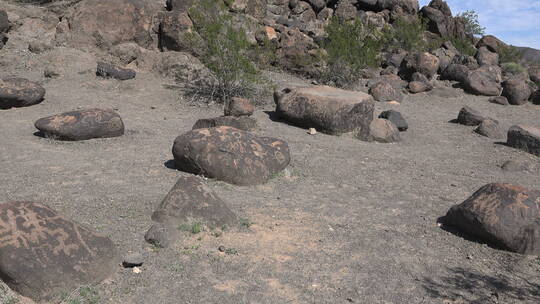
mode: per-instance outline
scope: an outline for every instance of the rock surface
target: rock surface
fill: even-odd
[[[37,300],[48,300],[62,292],[68,293],[82,285],[98,283],[112,274],[118,262],[115,246],[108,238],[72,222],[48,207],[37,203],[27,202],[9,202],[0,204],[0,234],[2,238],[0,242],[0,275],[3,281],[16,291],[25,296]]]
[[[101,77],[108,78],[113,78],[119,80],[127,80],[132,79],[136,77],[136,73],[134,70],[121,68],[115,66],[104,62],[98,62],[96,71],[96,75]]]
[[[401,141],[401,139],[398,128],[390,120],[378,118],[374,119],[370,125],[370,140],[382,143],[392,143]]]
[[[484,66],[468,73],[467,77],[463,81],[465,88],[470,92],[477,95],[494,96],[500,96],[502,88],[500,82],[501,78],[500,73],[501,73],[500,68],[492,66]]]
[[[486,119],[480,112],[467,106],[464,106],[460,111],[458,115],[457,122],[457,123],[469,126],[476,126],[482,123],[482,121]]]
[[[247,99],[243,98],[233,97],[226,105],[224,111],[224,115],[227,116],[250,116],[254,113],[255,109],[255,108],[251,101]]]
[[[393,110],[389,110],[387,111],[383,111],[379,116],[379,118],[381,118],[389,120],[397,127],[399,131],[406,131],[408,128],[408,124],[400,112]]]
[[[41,85],[23,78],[7,78],[9,79],[0,80],[0,109],[9,109],[13,107],[25,107],[37,104],[43,101],[46,91]]]
[[[309,128],[311,127],[315,128],[319,131],[330,134],[337,134],[346,133],[354,131],[358,132],[360,138],[367,138],[369,131],[369,126],[373,118],[374,102],[371,96],[361,92],[353,92],[325,86],[320,86],[316,87],[286,88],[274,93],[274,99],[276,103],[276,113],[285,120],[303,127]]]
[[[35,127],[43,133],[47,137],[62,140],[68,140],[72,141],[85,140],[96,138],[118,137],[124,134],[124,125],[122,119],[114,110],[91,109],[85,110],[73,111],[42,118],[35,122]]]
[[[503,88],[502,95],[506,97],[510,105],[521,105],[527,103],[530,96],[532,92],[529,86],[526,81],[519,79],[516,78],[507,80],[503,84]]]
[[[524,254],[540,254],[540,211],[540,191],[530,190],[519,186],[508,184],[488,184],[479,189],[469,198],[461,204],[453,207],[449,210],[444,220],[445,224],[457,227],[461,231],[467,234],[481,239],[496,246],[512,251]]]
[[[507,144],[508,146],[523,150],[540,157],[540,129],[530,126],[519,125],[515,125],[510,128],[508,132],[507,139]]]
[[[238,220],[236,216],[222,200],[207,186],[206,186],[201,178],[196,176],[181,176],[176,183],[156,209],[152,215],[152,220],[160,223],[169,224],[175,227],[182,224],[200,223],[212,227],[234,226]]]
[[[290,161],[289,147],[286,142],[274,138],[264,137],[259,137],[250,133],[230,127],[213,128],[192,130],[176,138],[173,147],[173,154],[177,168],[183,171],[195,174],[199,174],[234,184],[243,185],[252,185],[266,182],[273,175],[285,169]]]
[[[483,136],[494,139],[500,139],[504,138],[504,133],[499,124],[497,121],[490,119],[484,119],[480,124],[475,130],[475,132]]]
[[[388,83],[388,82],[382,81],[377,83],[370,88],[369,92],[373,97],[377,101],[383,102],[396,101],[401,101],[403,98],[402,94]]]

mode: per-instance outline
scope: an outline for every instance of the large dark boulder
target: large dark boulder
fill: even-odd
[[[482,123],[482,121],[486,119],[480,112],[467,106],[464,106],[460,111],[458,115],[457,122],[457,123],[469,126],[476,126]]]
[[[483,66],[475,70],[470,71],[465,79],[464,78],[463,84],[466,90],[473,94],[477,95],[494,96],[499,96],[502,90],[501,83],[501,79],[502,77],[500,68],[495,66]]]
[[[464,65],[460,64],[449,64],[447,68],[442,72],[441,77],[442,80],[446,80],[457,81],[461,83],[465,82],[467,78],[469,73],[469,69]]]
[[[25,107],[37,104],[43,101],[46,91],[41,85],[23,78],[10,78],[8,79],[0,80],[0,109],[9,109],[13,107]]]
[[[515,125],[510,128],[508,132],[507,139],[507,145],[514,148],[520,149],[540,157],[540,129],[531,126],[519,125]]]
[[[176,183],[156,209],[152,215],[152,220],[175,227],[177,227],[182,224],[189,224],[197,222],[210,227],[221,227],[226,226],[230,227],[234,226],[237,221],[237,217],[229,208],[203,181],[199,176],[181,176]]]
[[[406,131],[408,128],[408,124],[405,119],[400,112],[393,110],[386,110],[388,111],[384,111],[379,115],[379,119],[380,118],[386,119],[390,121],[397,127],[399,131]]]
[[[398,74],[402,79],[410,81],[414,73],[419,73],[424,75],[430,80],[437,72],[439,68],[439,60],[436,56],[426,52],[417,53],[411,54],[405,57],[400,67]]]
[[[243,185],[251,185],[263,183],[270,179],[275,174],[286,168],[290,161],[289,147],[286,142],[274,138],[264,137],[259,137],[253,134],[230,127],[216,127],[218,128],[199,129],[193,130],[179,136],[175,139],[172,151],[177,169],[194,174],[199,174],[234,184]]]
[[[479,65],[498,65],[499,63],[499,55],[496,53],[491,51],[486,47],[480,47],[477,52],[475,56],[475,58],[477,61]]]
[[[112,110],[92,109],[67,112],[39,119],[35,123],[35,127],[46,137],[62,140],[76,141],[81,140],[86,140],[94,138],[102,138],[122,136],[124,133],[124,125],[122,119],[116,112]]]
[[[169,51],[188,52],[194,55],[200,56],[203,54],[204,42],[193,27],[193,23],[187,12],[177,10],[169,12],[160,12],[157,17],[160,21],[159,30],[159,46],[162,51]]]
[[[444,224],[454,226],[467,235],[475,237],[501,248],[523,254],[540,254],[540,191],[527,189],[523,187],[509,184],[488,184],[481,188],[461,204],[452,207],[444,218]]]
[[[98,283],[111,275],[114,271],[118,262],[115,246],[110,239],[78,224],[69,220],[46,206],[37,203],[27,202],[8,202],[0,204],[0,234],[2,238],[0,245],[0,278],[14,290],[25,296],[38,301],[48,300],[62,293],[68,294],[80,286]]]
[[[338,134],[356,131],[359,137],[367,137],[369,130],[369,126],[373,118],[374,104],[373,98],[369,95],[361,92],[344,90],[325,86],[317,86],[315,87],[285,88],[274,93],[274,99],[276,103],[276,111],[279,116],[287,121],[300,126],[308,128],[315,128],[319,131],[331,134]]]
[[[465,23],[463,19],[458,17],[452,17],[451,12],[447,4],[443,1],[432,1],[428,6],[424,6],[420,11],[422,17],[427,20],[428,30],[433,33],[440,35],[442,37],[455,37],[466,38],[467,36],[464,25]]]
[[[522,105],[528,102],[528,100],[532,93],[530,88],[527,82],[521,79],[517,78],[513,78],[503,82],[503,87],[502,96],[505,96],[510,104],[515,105]]]
[[[489,49],[491,51],[496,53],[500,53],[501,50],[507,47],[507,45],[502,41],[496,37],[491,35],[488,35],[484,36],[477,42],[476,47],[478,48],[485,47]]]

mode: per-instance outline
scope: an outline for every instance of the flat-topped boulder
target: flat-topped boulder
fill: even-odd
[[[229,208],[222,199],[217,196],[203,181],[200,177],[191,175],[180,177],[176,183],[156,209],[152,216],[152,220],[172,226],[177,227],[182,224],[200,223],[210,227],[234,226],[237,220],[236,216]]]
[[[530,126],[522,125],[515,125],[510,128],[508,132],[507,139],[507,145],[528,152],[537,156],[540,156],[540,128]]]
[[[285,88],[274,93],[274,98],[276,105],[276,111],[279,116],[285,120],[296,125],[307,128],[314,128],[322,132],[330,134],[341,134],[355,131],[363,139],[368,137],[369,133],[369,125],[373,119],[374,101],[370,95],[362,92],[344,90],[327,86]]]
[[[202,119],[197,120],[192,128],[193,130],[198,129],[225,126],[233,127],[245,131],[254,131],[257,127],[257,122],[254,118],[246,116],[223,116],[219,117]]]
[[[7,79],[0,80],[0,109],[9,109],[15,107],[25,107],[37,104],[43,101],[46,91],[41,85],[23,78],[9,78]]]
[[[0,276],[5,283],[22,295],[38,301],[48,300],[62,293],[69,293],[80,286],[98,283],[112,274],[118,262],[115,246],[110,239],[78,224],[64,217],[48,207],[38,203],[28,202],[9,202],[0,204],[0,233],[2,237],[0,243]]]
[[[96,138],[104,138],[120,136],[124,134],[124,125],[122,120],[118,113],[113,110],[93,109],[73,111],[42,118],[35,122],[35,127],[46,137],[62,140],[72,140],[70,141],[86,140]]]
[[[540,254],[540,198],[540,191],[527,189],[520,186],[508,184],[488,184],[481,188],[461,204],[452,207],[445,216],[444,223],[457,228],[467,235],[476,237],[493,245],[515,252],[525,254]]]
[[[284,141],[268,137],[262,137],[231,127],[224,126],[215,128],[196,129],[179,136],[175,139],[172,151],[176,166],[179,170],[212,178],[239,185],[251,185],[265,183],[275,174],[286,168],[290,161],[290,154],[288,144]]]

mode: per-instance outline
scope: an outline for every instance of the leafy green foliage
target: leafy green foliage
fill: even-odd
[[[469,35],[479,36],[483,36],[485,32],[485,27],[481,26],[478,20],[478,14],[473,10],[469,10],[457,15],[457,17],[463,18],[465,27],[465,32]]]
[[[455,37],[450,39],[450,40],[454,46],[460,53],[466,55],[473,56],[475,55],[477,50],[476,49],[473,44],[469,39],[465,38],[459,38]]]
[[[198,92],[207,95],[211,100],[216,99],[224,103],[234,96],[245,97],[253,96],[258,78],[258,71],[248,55],[251,46],[246,37],[245,31],[233,26],[232,17],[226,10],[225,4],[221,1],[207,0],[201,0],[189,10],[189,15],[193,21],[195,30],[205,43],[205,49],[201,57],[201,61],[215,76],[216,82],[200,86]]]
[[[389,48],[394,49],[400,48],[410,52],[413,51],[423,51],[428,48],[428,44],[424,40],[423,35],[427,28],[426,22],[420,18],[411,20],[400,18],[395,21],[392,28],[386,30],[386,35],[389,46]]]
[[[373,27],[364,25],[358,18],[353,21],[344,21],[334,17],[326,27],[326,31],[328,36],[326,40],[322,45],[325,52],[321,57],[327,65],[321,76],[323,82],[335,84],[337,86],[344,87],[353,83],[357,80],[360,69],[377,66],[380,62],[380,53],[383,45],[382,34]]]
[[[499,60],[501,64],[510,62],[512,63],[519,62],[522,56],[522,54],[520,50],[516,47],[512,46],[507,46],[505,47],[501,47],[499,50]]]

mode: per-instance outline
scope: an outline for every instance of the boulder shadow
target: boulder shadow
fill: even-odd
[[[178,171],[179,170],[176,165],[174,159],[170,159],[172,160],[168,160],[163,163],[164,166],[169,169]]]
[[[501,245],[496,243],[490,242],[475,236],[467,233],[452,225],[447,224],[446,215],[437,219],[437,223],[440,224],[441,229],[454,235],[467,241],[485,245],[491,248],[496,250],[509,251],[508,249]]]
[[[281,118],[276,111],[264,111],[264,113],[268,115],[269,119],[274,122],[286,123],[286,121]]]

